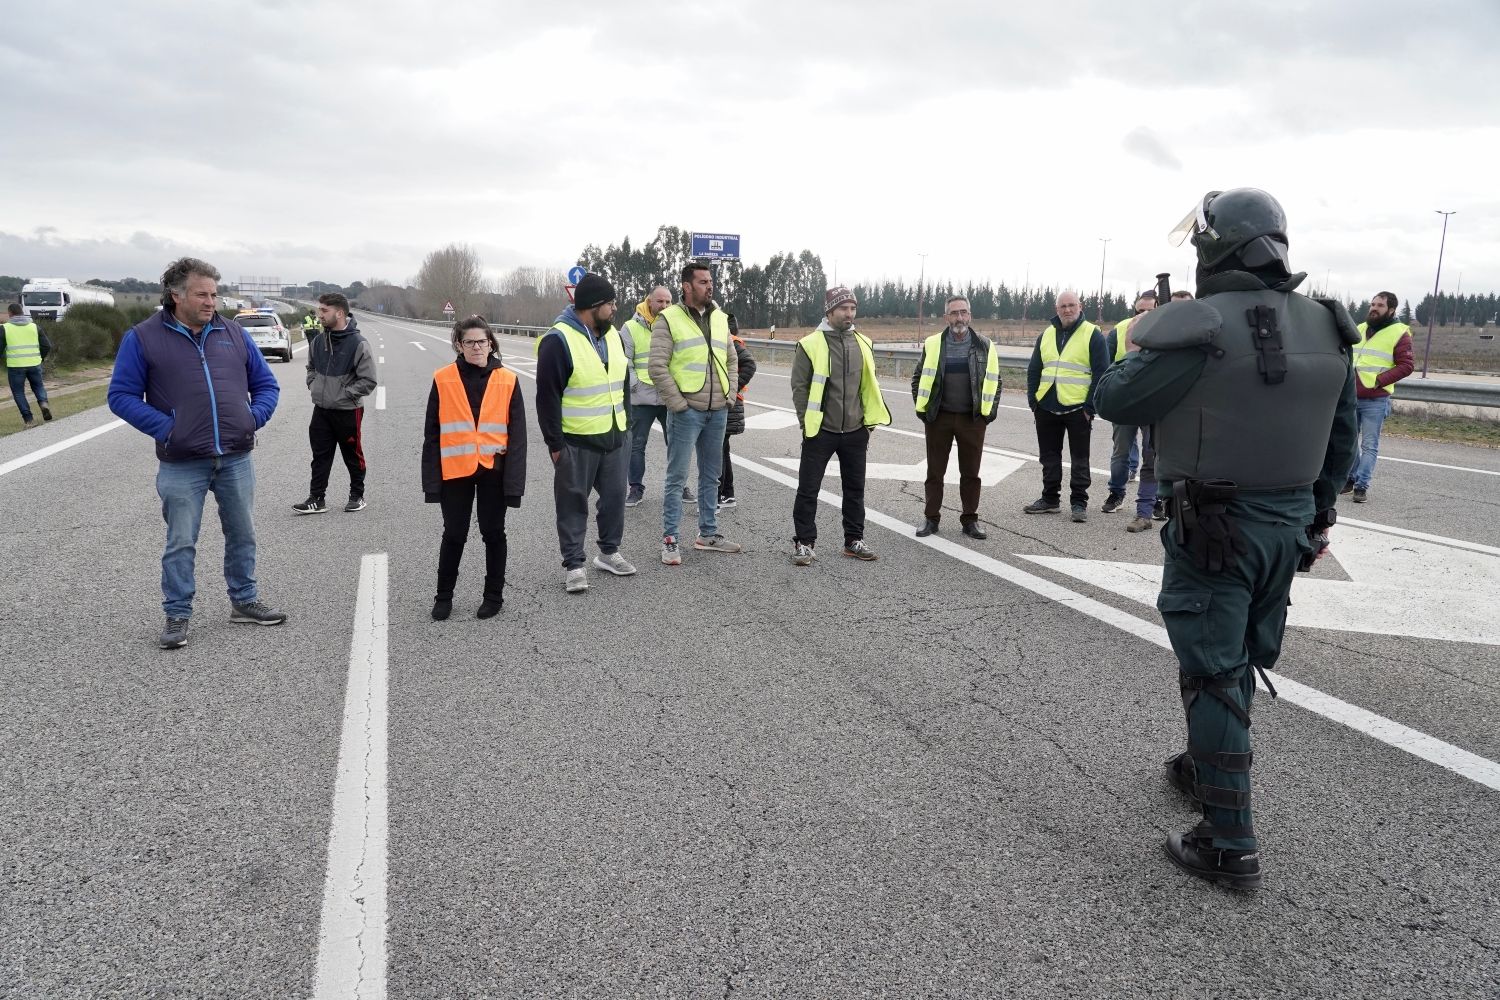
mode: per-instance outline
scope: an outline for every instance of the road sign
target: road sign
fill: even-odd
[[[576,287],[576,283],[570,283],[565,285],[565,289],[568,300],[572,305],[574,302],[574,295]]]
[[[740,235],[734,234],[695,233],[691,233],[691,256],[698,259],[721,260],[738,260],[740,256]]]
[[[580,282],[587,272],[583,266],[579,265],[574,265],[567,273],[567,284],[570,286],[576,286]]]
[[[442,311],[446,314],[450,315],[455,313],[455,309],[450,300],[450,302],[445,303]]]

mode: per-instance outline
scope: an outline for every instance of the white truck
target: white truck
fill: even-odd
[[[62,320],[71,306],[87,302],[95,302],[113,306],[114,298],[109,289],[87,284],[75,284],[65,278],[34,278],[23,285],[21,299],[22,311],[37,320]]]

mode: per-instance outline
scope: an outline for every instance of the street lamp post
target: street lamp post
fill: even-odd
[[[1105,262],[1107,258],[1107,245],[1111,238],[1099,238],[1102,244],[1101,261],[1101,271],[1098,304],[1096,319],[1096,323],[1102,323],[1102,313],[1104,288]]]
[[[920,341],[923,319],[923,308],[925,272],[925,260],[928,254],[924,252],[916,252],[921,259],[921,268],[919,274],[919,283],[917,291],[917,316],[918,338]]]
[[[1428,375],[1428,364],[1435,317],[1438,304],[1438,291],[1440,283],[1442,260],[1446,238],[1446,229],[1449,215],[1456,214],[1456,210],[1452,211],[1434,210],[1439,214],[1443,215],[1443,224],[1439,255],[1435,280],[1432,306],[1429,311],[1428,331],[1426,339],[1421,377],[1425,379]]]

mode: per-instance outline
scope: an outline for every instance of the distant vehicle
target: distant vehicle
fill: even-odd
[[[114,306],[114,296],[108,289],[88,284],[74,284],[66,278],[36,278],[24,284],[21,296],[21,304],[24,312],[37,320],[61,320],[71,306],[91,302]]]
[[[292,363],[293,354],[290,334],[274,311],[256,310],[239,313],[234,320],[247,331],[262,354],[267,357],[280,357],[285,363]]]

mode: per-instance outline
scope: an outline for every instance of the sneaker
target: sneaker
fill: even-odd
[[[1172,834],[1163,846],[1170,860],[1183,870],[1200,878],[1236,889],[1256,889],[1262,885],[1263,880],[1260,868],[1258,850],[1237,850],[1213,848],[1208,838],[1200,834],[1196,828],[1183,834]]]
[[[1083,523],[1087,521],[1088,517],[1087,509],[1085,505],[1075,505],[1071,507],[1071,520],[1076,523]]]
[[[593,566],[617,576],[628,576],[636,573],[636,568],[617,551],[608,555],[600,554],[593,559]]]
[[[54,418],[52,413],[46,402],[39,403],[39,408],[43,416],[44,421],[51,422]]]
[[[1153,509],[1152,514],[1153,520],[1160,521],[1168,520],[1164,500],[1156,500],[1153,504]]]
[[[1354,489],[1355,485],[1353,479],[1348,479],[1345,483],[1343,487],[1340,491],[1340,495],[1350,494]]]
[[[301,515],[321,513],[326,512],[328,508],[323,498],[310,496],[303,503],[292,505],[292,509],[297,513]]]
[[[258,600],[254,600],[246,603],[233,605],[230,621],[240,623],[250,623],[268,626],[280,625],[285,621],[287,616],[283,613]]]
[[[1356,487],[1353,490],[1353,502],[1358,503],[1363,503],[1367,501],[1368,495],[1368,489]]]
[[[159,648],[164,649],[180,648],[188,643],[189,619],[185,617],[180,618],[168,617],[164,628],[159,637]]]
[[[1128,482],[1133,482],[1137,481],[1138,477],[1138,470],[1130,470],[1128,474]]]
[[[721,498],[718,500],[718,510],[732,509],[737,507],[737,498],[730,496]]]
[[[565,575],[565,592],[570,593],[582,593],[590,589],[585,568],[578,567],[566,570]]]
[[[1149,518],[1138,515],[1126,526],[1126,532],[1137,533],[1150,530],[1154,527],[1153,521]]]
[[[1125,493],[1122,492],[1118,493],[1109,493],[1101,508],[1104,513],[1112,513],[1120,509],[1126,497]]]
[[[39,426],[34,419],[26,419],[23,424],[23,430],[33,429]]]
[[[367,503],[363,497],[351,495],[348,500],[344,508],[344,512],[356,512],[364,510],[367,506]]]
[[[738,553],[744,551],[740,544],[729,541],[719,534],[709,536],[698,536],[693,543],[696,550],[721,552],[726,553]]]
[[[801,542],[795,542],[794,549],[791,557],[793,565],[800,566],[809,566],[815,561],[816,555],[812,546]]]
[[[855,539],[845,543],[843,550],[843,555],[865,561],[873,561],[879,557],[872,551],[863,539]]]
[[[1039,499],[1027,505],[1023,509],[1025,513],[1031,514],[1054,513],[1060,511],[1060,504],[1056,501],[1048,501],[1044,499]]]
[[[681,565],[682,559],[678,539],[674,536],[664,536],[662,544],[661,560],[662,564],[670,566]]]
[[[642,502],[644,495],[644,489],[642,485],[633,485],[628,488],[625,504],[628,507],[633,507],[638,505]]]
[[[695,505],[697,502],[697,498],[689,488],[684,487],[682,491],[682,503],[685,505]]]

